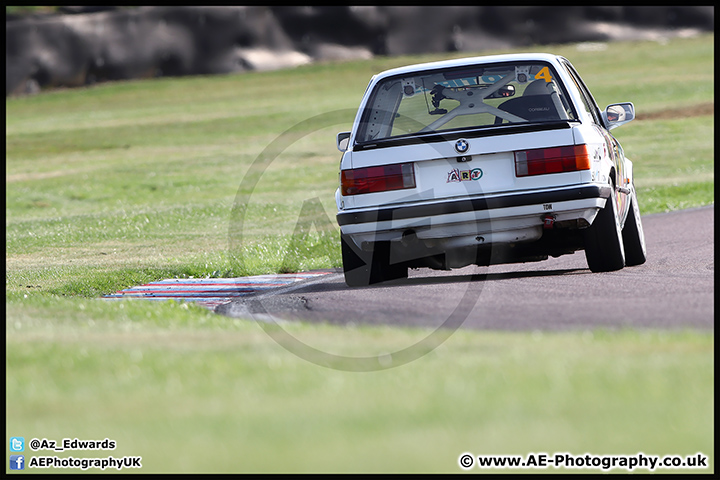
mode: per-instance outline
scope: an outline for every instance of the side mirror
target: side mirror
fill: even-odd
[[[608,106],[603,113],[603,118],[608,129],[608,131],[629,122],[635,118],[635,112],[634,105],[628,102],[626,103],[621,103],[608,105]]]
[[[337,135],[336,143],[337,141],[337,147],[339,151],[343,152],[347,151],[349,143],[351,132],[340,132]]]

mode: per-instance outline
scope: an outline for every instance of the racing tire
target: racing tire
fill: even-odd
[[[605,272],[619,270],[625,266],[625,253],[622,233],[617,208],[617,194],[614,185],[610,184],[611,194],[607,200],[604,208],[600,210],[591,226],[584,230],[585,252],[587,262],[591,272]]]
[[[637,197],[635,189],[633,188],[628,216],[624,227],[622,233],[625,255],[625,262],[626,266],[633,266],[640,265],[646,262],[647,256],[646,246],[639,208],[638,209]]]
[[[341,233],[341,249],[343,264],[343,271],[346,284],[350,287],[366,286],[396,279],[407,278],[408,274],[408,267],[402,264],[390,265],[390,242],[379,242],[375,244],[373,252],[366,252],[359,249],[349,237]]]

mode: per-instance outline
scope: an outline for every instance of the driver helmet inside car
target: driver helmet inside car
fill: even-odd
[[[625,121],[625,110],[620,106],[612,106],[607,109],[607,117],[609,121]]]

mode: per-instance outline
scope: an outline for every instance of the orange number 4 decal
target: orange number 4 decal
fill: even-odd
[[[552,81],[552,77],[550,73],[549,68],[546,66],[541,69],[535,76],[536,80],[541,78],[545,80],[547,84],[548,83]]]

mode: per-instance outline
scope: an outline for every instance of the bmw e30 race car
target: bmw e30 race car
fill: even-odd
[[[397,68],[373,76],[363,97],[351,131],[337,134],[337,147],[341,151],[340,184],[336,192],[344,275],[348,286],[362,286],[408,276],[408,268],[454,269],[467,266],[536,261],[584,250],[590,271],[603,273],[646,262],[646,248],[633,178],[633,165],[609,131],[632,120],[636,116],[633,103],[615,103],[601,112],[587,87],[567,58],[549,54],[508,54],[436,62]]]

